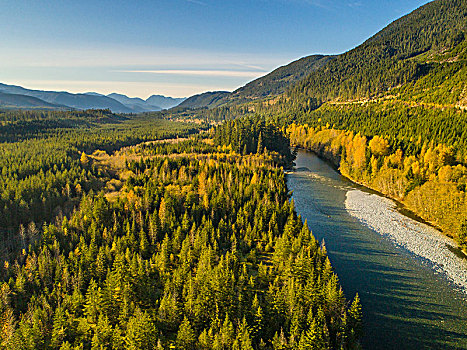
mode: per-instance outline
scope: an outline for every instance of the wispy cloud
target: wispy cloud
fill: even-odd
[[[194,0],[185,0],[188,2],[199,5],[206,6],[207,6],[207,3],[203,2],[204,1]]]
[[[276,0],[283,3],[288,3],[292,2],[293,3],[306,4],[315,7],[323,8],[328,10],[333,8],[334,6],[333,2],[329,0]],[[266,2],[269,0],[262,0]]]
[[[363,5],[361,1],[351,1],[347,3],[348,6],[352,8],[360,7],[364,6]]]
[[[115,72],[134,73],[144,73],[155,74],[174,75],[197,76],[220,77],[239,77],[252,78],[260,76],[267,72],[261,71],[239,71],[229,70],[231,71],[223,70],[119,70]]]
[[[266,70],[265,68],[257,65],[248,64],[243,62],[229,62],[233,65],[234,65],[246,68],[253,69],[258,71],[265,72]]]

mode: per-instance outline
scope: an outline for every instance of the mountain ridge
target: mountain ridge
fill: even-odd
[[[223,98],[231,93],[227,91],[210,91],[191,96],[175,107],[175,109],[187,109],[208,108],[212,108],[217,106],[223,103]]]
[[[52,104],[56,104],[78,109],[109,109],[117,113],[133,113],[133,111],[119,102],[106,96],[101,96],[85,94],[73,94],[68,92],[48,91],[27,89],[20,86],[10,85],[0,83],[0,92],[10,93],[15,94],[35,97]]]
[[[69,109],[69,107],[55,104],[49,103],[38,98],[31,96],[16,94],[12,94],[0,92],[0,104],[1,108],[22,108],[45,109]]]
[[[156,95],[152,95],[145,100],[148,103],[152,105],[160,106],[160,108],[165,109],[169,109],[177,106],[188,98],[184,98],[186,97],[178,98],[170,97],[158,94],[154,94]]]
[[[140,98],[132,98],[122,94],[114,93],[107,95],[94,92],[78,93],[76,94],[65,91],[51,91],[30,89],[15,85],[11,85],[0,83],[0,93],[15,96],[4,96],[3,100],[0,100],[0,108],[16,108],[21,109],[36,108],[59,109],[78,109],[82,110],[91,109],[109,109],[115,113],[138,113],[156,111],[173,107],[186,98],[174,98],[161,95],[152,95],[148,99],[144,100]],[[162,101],[162,106],[156,105],[150,101]],[[24,98],[29,96],[30,99]]]
[[[214,108],[219,106],[245,103],[261,99],[280,95],[286,91],[290,86],[304,78],[311,72],[324,66],[335,57],[331,55],[321,55],[317,54],[303,57],[275,69],[267,74],[249,82],[243,86],[231,92],[223,91],[211,91],[195,95],[188,98],[177,106],[177,110],[187,108],[193,109],[200,108]]]
[[[140,98],[135,97],[131,98],[125,95],[116,93],[112,93],[106,96],[109,97],[119,102],[135,111],[139,112],[160,111],[162,108],[158,106],[149,104],[144,100]]]

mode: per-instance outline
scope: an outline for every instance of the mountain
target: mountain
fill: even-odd
[[[23,108],[46,109],[68,109],[68,107],[49,103],[38,98],[30,96],[4,93],[0,92],[0,108],[16,108],[20,109]]]
[[[115,100],[106,96],[101,96],[86,94],[74,94],[66,92],[45,91],[37,90],[32,90],[17,86],[2,84],[0,82],[0,92],[34,97],[42,100],[54,105],[58,105],[70,107],[76,109],[109,109],[113,112],[118,113],[134,113],[135,111]]]
[[[337,57],[295,85],[274,103],[258,106],[258,113],[274,116],[287,126],[294,144],[310,149],[332,162],[347,177],[397,200],[414,213],[456,240],[460,247],[467,253],[467,0],[435,0],[398,19],[356,48]]]
[[[98,96],[106,96],[104,95],[99,93],[93,92],[85,92],[87,93],[83,93],[87,95]]]
[[[467,28],[467,0],[436,0],[421,7],[409,14],[395,21],[353,50],[337,56],[322,68],[314,71],[306,78],[294,86],[288,97],[293,100],[303,102],[310,98],[314,98],[321,102],[333,100],[342,101],[372,97],[385,93],[389,90],[417,80],[429,74],[440,65],[448,66],[461,60],[463,51],[465,56],[465,43]],[[459,44],[462,48],[459,52]]]
[[[4,106],[8,103],[10,108],[35,108],[40,106],[46,108],[91,109],[109,109],[115,113],[137,113],[153,111],[158,111],[176,106],[186,98],[175,98],[158,95],[153,95],[146,100],[139,98],[131,98],[122,94],[112,93],[106,96],[95,92],[89,92],[77,94],[66,92],[47,91],[27,89],[19,86],[9,85],[0,83],[0,93],[11,94],[16,95],[16,97],[4,97]],[[38,101],[31,99],[20,99],[19,96],[32,97],[40,100]]]
[[[333,57],[324,55],[311,55],[292,62],[284,66],[278,68],[266,75],[250,82],[244,86],[232,92],[227,92],[219,91],[200,94],[190,97],[176,107],[193,109],[207,107],[211,108],[223,105],[238,104],[280,95],[295,83],[305,78],[311,72],[325,66]]]
[[[140,98],[131,98],[125,95],[114,93],[110,94],[106,96],[109,97],[121,103],[127,107],[130,108],[136,112],[140,113],[143,112],[156,111],[160,111],[162,108],[156,105],[153,105],[144,100]]]
[[[310,73],[323,67],[333,58],[333,56],[317,55],[313,55],[304,57],[289,64],[278,68],[266,75],[255,80],[236,90],[226,97],[226,102],[241,103],[262,98],[280,95],[285,92],[287,88],[306,77]]]
[[[178,105],[177,108],[184,109],[188,108],[192,109],[208,107],[213,107],[217,106],[222,103],[226,97],[230,95],[230,92],[224,91],[215,91],[213,92],[207,92],[195,95],[188,98]]]
[[[159,106],[163,109],[169,109],[178,105],[183,102],[187,98],[176,98],[168,97],[161,95],[153,95],[146,99],[146,103],[151,104],[149,105]]]

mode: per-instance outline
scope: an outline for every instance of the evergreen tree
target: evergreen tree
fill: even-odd
[[[179,349],[183,349],[192,350],[196,348],[196,338],[195,333],[188,319],[185,317],[182,322],[179,328],[177,335],[176,342],[177,346]]]

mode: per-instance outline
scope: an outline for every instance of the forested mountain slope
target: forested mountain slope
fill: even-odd
[[[426,75],[439,64],[455,62],[465,57],[465,53],[454,56],[449,54],[465,40],[467,27],[467,0],[436,0],[395,21],[358,47],[331,60],[324,68],[313,72],[305,79],[292,88],[289,94],[290,98],[301,101],[305,96],[318,99],[319,101],[359,99],[371,97],[385,92],[389,89],[414,81]]]
[[[189,108],[192,109],[209,107],[213,107],[217,106],[222,103],[224,97],[225,97],[231,93],[224,91],[214,91],[212,92],[207,92],[195,95],[188,98],[175,107],[173,107],[177,110]]]
[[[334,56],[315,55],[304,57],[289,64],[278,68],[266,75],[255,80],[236,90],[224,98],[224,103],[233,103],[237,104],[268,97],[280,95],[295,83],[301,80],[307,76],[313,71],[318,70],[325,66]]]
[[[271,73],[254,80],[232,92],[208,92],[190,97],[176,107],[183,108],[201,108],[205,107],[212,108],[219,106],[231,105],[235,105],[266,98],[271,98],[282,94],[295,83],[305,78],[310,72],[323,68],[334,56],[318,55],[311,55],[297,60],[273,70]]]

